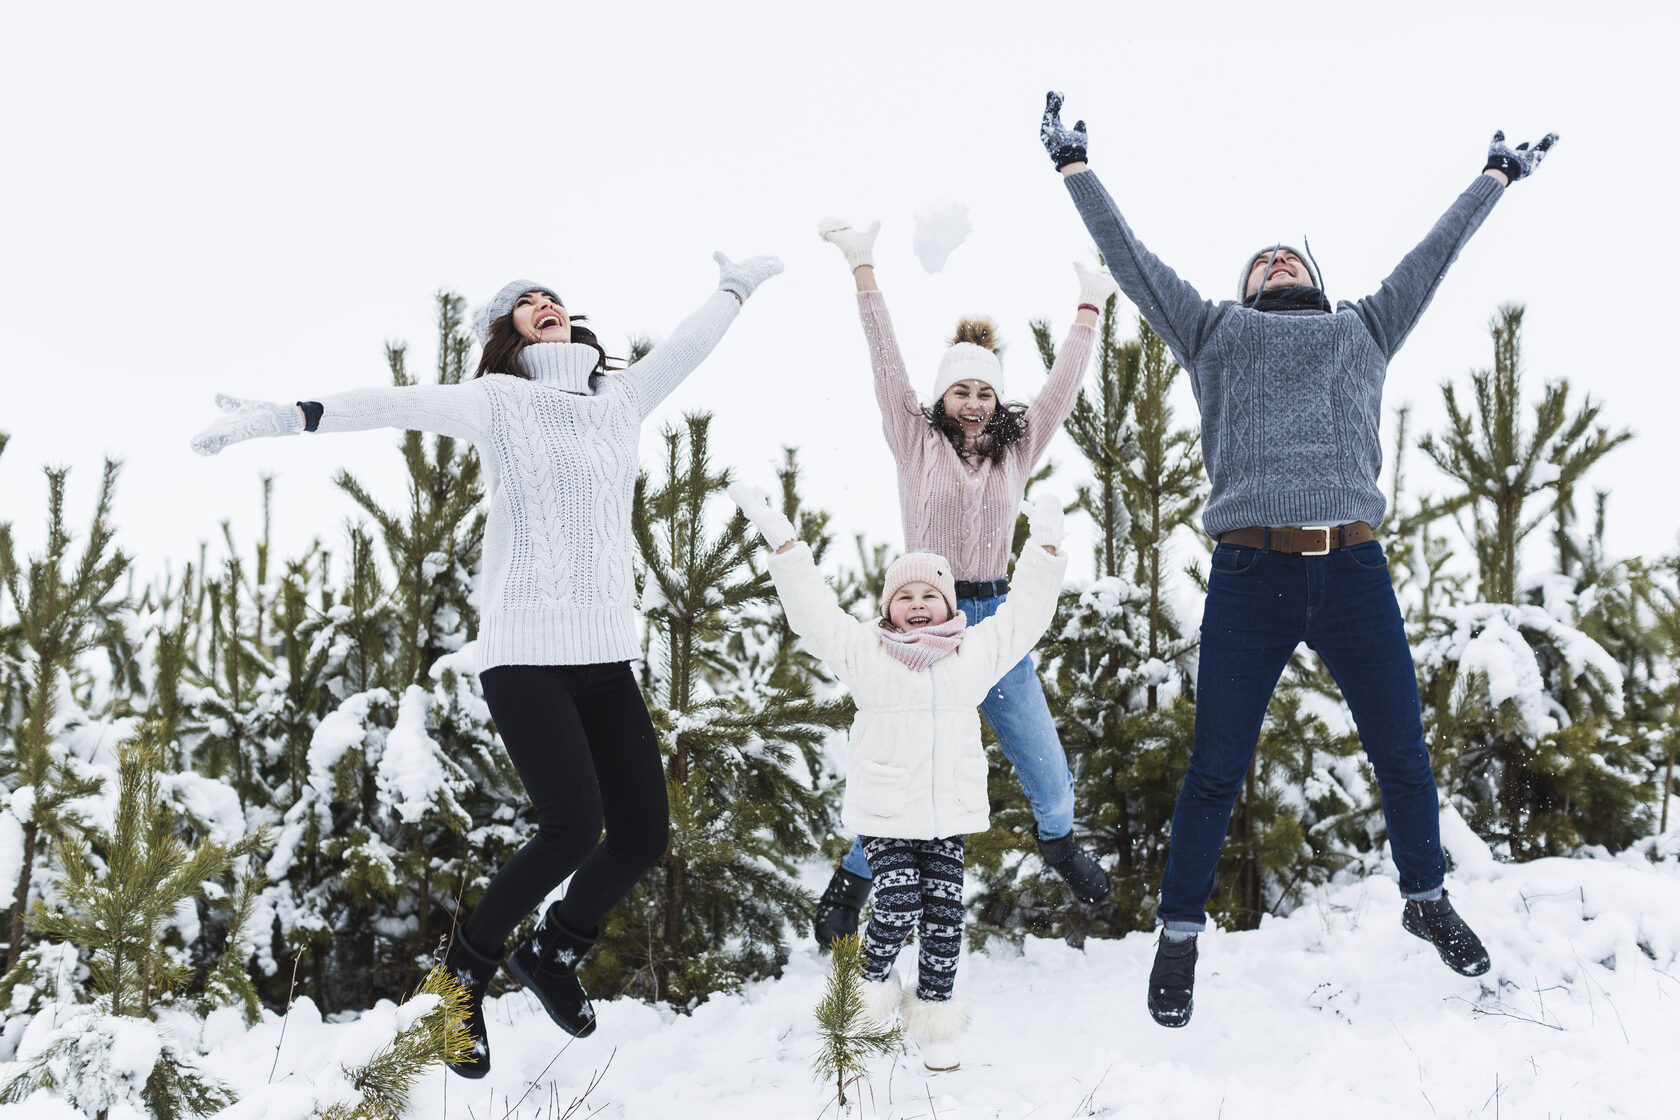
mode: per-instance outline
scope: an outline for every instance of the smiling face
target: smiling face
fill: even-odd
[[[1313,286],[1313,280],[1307,264],[1289,249],[1279,249],[1274,253],[1269,250],[1258,254],[1251,263],[1246,288],[1246,296],[1251,297],[1259,291],[1264,276],[1266,290],[1295,286]],[[1269,260],[1271,264],[1270,273],[1266,272]]]
[[[912,581],[897,590],[888,604],[888,623],[899,632],[908,632],[947,621],[951,616],[951,610],[942,593],[931,584],[921,581]]]
[[[565,308],[548,293],[533,289],[519,296],[511,313],[514,328],[518,334],[528,342],[567,342],[571,340],[570,320]]]
[[[996,410],[997,400],[993,389],[987,382],[976,379],[957,381],[947,389],[942,398],[945,413],[959,422],[965,436],[971,439],[976,437],[982,432]]]

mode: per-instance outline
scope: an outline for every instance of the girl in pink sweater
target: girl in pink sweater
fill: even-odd
[[[957,606],[973,625],[996,612],[1007,591],[1006,571],[1016,515],[1032,470],[1073,407],[1094,340],[1099,311],[1117,288],[1107,273],[1075,265],[1082,286],[1077,316],[1041,391],[1030,404],[1005,403],[1005,382],[990,320],[964,320],[942,360],[929,403],[924,406],[911,385],[873,269],[872,248],[880,223],[860,231],[839,218],[819,222],[819,234],[842,250],[853,271],[885,437],[897,464],[905,550],[937,553],[950,559],[956,579]],[[1073,835],[1073,780],[1030,655],[1012,667],[989,692],[981,708],[1032,805],[1041,855],[1085,904],[1106,900],[1110,884],[1100,866],[1076,845]],[[854,843],[829,883],[817,910],[816,936],[820,945],[855,930],[872,880],[861,844]]]

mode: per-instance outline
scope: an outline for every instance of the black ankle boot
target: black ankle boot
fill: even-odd
[[[1479,976],[1490,968],[1490,958],[1481,941],[1456,912],[1443,891],[1440,898],[1433,900],[1407,900],[1402,917],[1402,925],[1405,930],[1431,943],[1448,966],[1462,975]]]
[[[549,1015],[565,1031],[576,1038],[592,1034],[596,1027],[595,1011],[576,973],[576,968],[598,938],[599,928],[586,936],[575,934],[562,924],[556,912],[557,903],[550,907],[537,929],[507,956],[506,967],[522,986],[536,995]]]
[[[1190,1021],[1193,1005],[1194,972],[1198,954],[1196,936],[1174,941],[1166,938],[1164,931],[1160,938],[1149,982],[1147,1002],[1149,1012],[1158,1024],[1168,1027],[1182,1027]]]
[[[462,932],[456,929],[444,961],[444,967],[453,974],[468,993],[468,1009],[464,1024],[473,1041],[473,1054],[464,1061],[449,1063],[449,1068],[459,1075],[473,1079],[483,1078],[491,1067],[485,1020],[482,1011],[482,1002],[490,982],[501,965],[501,958],[485,956],[468,944]]]
[[[869,896],[873,880],[851,873],[842,867],[836,869],[819,901],[814,922],[814,936],[820,948],[827,950],[835,939],[857,932],[861,911]]]
[[[1095,905],[1106,901],[1110,894],[1110,881],[1098,862],[1077,846],[1070,831],[1066,836],[1050,840],[1037,838],[1042,860],[1065,881],[1079,901],[1089,905]]]

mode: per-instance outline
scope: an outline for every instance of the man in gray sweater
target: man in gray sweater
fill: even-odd
[[[1175,809],[1159,907],[1163,928],[1149,985],[1148,1010],[1164,1026],[1183,1026],[1191,1017],[1196,946],[1235,797],[1251,762],[1270,695],[1301,640],[1321,655],[1347,701],[1381,790],[1388,837],[1405,901],[1402,927],[1432,944],[1451,968],[1477,976],[1489,968],[1489,955],[1446,898],[1437,793],[1423,734],[1413,661],[1381,546],[1373,535],[1386,509],[1379,483],[1381,394],[1388,363],[1413,328],[1453,260],[1511,182],[1533,172],[1557,138],[1512,147],[1496,132],[1485,168],[1373,295],[1330,307],[1309,259],[1287,246],[1268,246],[1243,261],[1235,300],[1209,301],[1141,245],[1086,161],[1087,133],[1083,120],[1070,129],[1060,123],[1061,94],[1049,94],[1040,135],[1116,281],[1189,374],[1203,423],[1202,446],[1211,486],[1203,527],[1216,538],[1201,634],[1194,751]]]

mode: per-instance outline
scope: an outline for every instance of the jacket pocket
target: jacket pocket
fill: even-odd
[[[956,760],[953,770],[958,801],[967,809],[989,814],[989,801],[987,789],[988,765],[984,758],[963,757]]]
[[[906,797],[908,778],[907,768],[862,759],[848,776],[851,798],[858,809],[867,814],[879,817],[893,817],[902,810]]]

